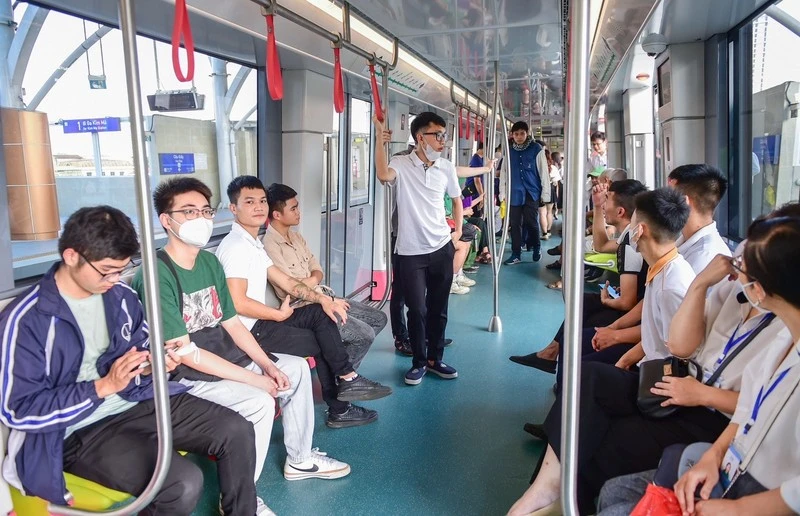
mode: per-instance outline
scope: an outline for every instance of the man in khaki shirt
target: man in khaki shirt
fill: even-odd
[[[296,191],[286,185],[275,183],[268,188],[268,202],[270,209],[270,223],[263,238],[263,243],[268,256],[280,270],[310,287],[334,297],[335,293],[321,282],[324,278],[320,263],[310,250],[304,238],[298,232],[290,229],[300,224],[300,211]],[[346,301],[349,305],[348,317],[344,325],[338,325],[341,337],[353,366],[357,369],[372,344],[376,336],[387,325],[387,316],[381,311],[356,301]],[[277,285],[270,281],[278,297],[282,299],[288,294]]]

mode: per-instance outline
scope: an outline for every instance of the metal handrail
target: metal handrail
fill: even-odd
[[[560,451],[562,476],[561,487],[561,501],[565,516],[579,515],[576,500],[577,484],[578,434],[581,354],[580,348],[582,325],[582,279],[583,262],[582,258],[584,189],[582,183],[582,174],[576,172],[586,160],[588,148],[586,135],[588,128],[589,98],[589,46],[590,42],[589,11],[589,2],[573,1],[569,3],[571,25],[570,30],[570,57],[568,65],[570,101],[567,114],[566,153],[566,163],[574,172],[567,176],[566,194],[563,266],[564,270],[563,287],[565,298],[564,348],[562,415],[561,421],[563,438]]]
[[[146,159],[144,144],[145,132],[136,43],[134,0],[119,0],[120,25],[123,41],[123,50],[131,125],[131,135],[138,206],[143,274],[146,300],[145,306],[149,328],[156,421],[158,438],[156,466],[150,481],[143,492],[133,502],[116,510],[100,512],[82,510],[49,504],[48,509],[52,513],[69,516],[87,516],[101,514],[116,516],[130,515],[142,510],[152,501],[164,483],[172,459],[172,433],[167,375],[158,372],[165,371],[165,360],[160,313],[160,302],[152,223],[149,179],[145,169]]]
[[[393,253],[391,237],[392,213],[390,184],[383,184],[384,198],[385,220],[384,234],[385,232],[385,260],[386,276],[384,292],[378,305],[378,310],[383,309],[390,297],[393,271],[392,264],[392,257]],[[386,107],[386,111],[384,115],[384,127],[389,127],[389,113],[388,104],[389,82],[389,73],[396,66],[398,57],[398,41],[396,37],[394,40],[394,56],[393,63],[384,65],[381,85],[383,101]],[[385,153],[387,160],[390,153],[390,142],[385,143]],[[377,138],[382,138],[382,135],[376,135]]]
[[[495,183],[494,178],[494,170],[490,174],[490,180],[485,191],[489,192],[489,201],[492,210],[488,217],[490,240],[492,247],[493,295],[493,314],[487,328],[489,332],[497,333],[502,332],[502,323],[499,313],[499,274],[508,234],[509,222],[510,217],[508,212],[503,221],[501,243],[499,251],[495,237],[496,230],[494,216]],[[510,202],[511,182],[507,126],[499,90],[499,64],[495,60],[494,67],[495,82],[494,93],[494,105],[489,126],[489,150],[493,153],[496,146],[497,124],[499,118],[504,143],[502,144],[503,154],[503,168],[500,173],[506,172],[506,202]],[[488,152],[485,146],[484,153]]]

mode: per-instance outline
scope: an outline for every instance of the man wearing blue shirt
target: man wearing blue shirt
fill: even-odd
[[[539,206],[550,201],[550,188],[543,188],[543,185],[549,185],[549,169],[543,148],[531,139],[527,123],[518,120],[512,127],[512,139],[509,151],[509,163],[511,170],[510,226],[511,227],[512,255],[504,263],[508,265],[521,263],[522,235],[522,224],[526,227],[528,235],[528,245],[533,248],[533,261],[538,261],[541,257],[538,211]]]

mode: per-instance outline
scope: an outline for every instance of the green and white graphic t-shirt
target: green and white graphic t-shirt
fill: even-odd
[[[193,268],[189,270],[183,268],[173,261],[173,265],[183,290],[183,312],[181,313],[178,296],[179,288],[174,275],[162,260],[158,260],[158,271],[164,341],[169,341],[206,328],[213,328],[221,322],[236,316],[235,308],[227,286],[224,270],[216,257],[211,253],[201,250],[197,257]],[[144,303],[145,295],[141,268],[131,284]]]

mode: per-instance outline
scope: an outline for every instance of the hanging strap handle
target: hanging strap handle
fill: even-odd
[[[375,106],[376,113],[376,117],[380,123],[384,121],[384,114],[377,82],[375,70],[375,66],[374,62],[370,62],[369,65],[370,79],[373,99]],[[385,76],[383,80],[388,80]]]
[[[464,139],[469,140],[471,135],[471,129],[470,114],[471,114],[469,110],[467,110],[466,123],[466,130],[463,136]]]
[[[334,46],[334,88],[333,92],[334,96],[334,106],[336,113],[341,113],[344,111],[345,103],[344,99],[343,80],[340,59],[340,47]]]
[[[483,142],[483,127],[484,121],[476,116],[475,127],[475,137],[476,141]]]
[[[186,0],[176,0],[175,7],[175,13],[172,38],[172,58],[174,71],[178,80],[182,82],[189,82],[193,80],[195,66],[194,43],[188,14],[186,4]],[[187,71],[185,75],[181,67],[179,52],[181,44],[181,40],[183,40],[187,59]]]
[[[281,100],[284,92],[280,60],[275,38],[274,21],[274,14],[266,14],[265,17],[267,28],[267,46],[266,50],[267,72],[267,81],[269,93],[272,100]]]

